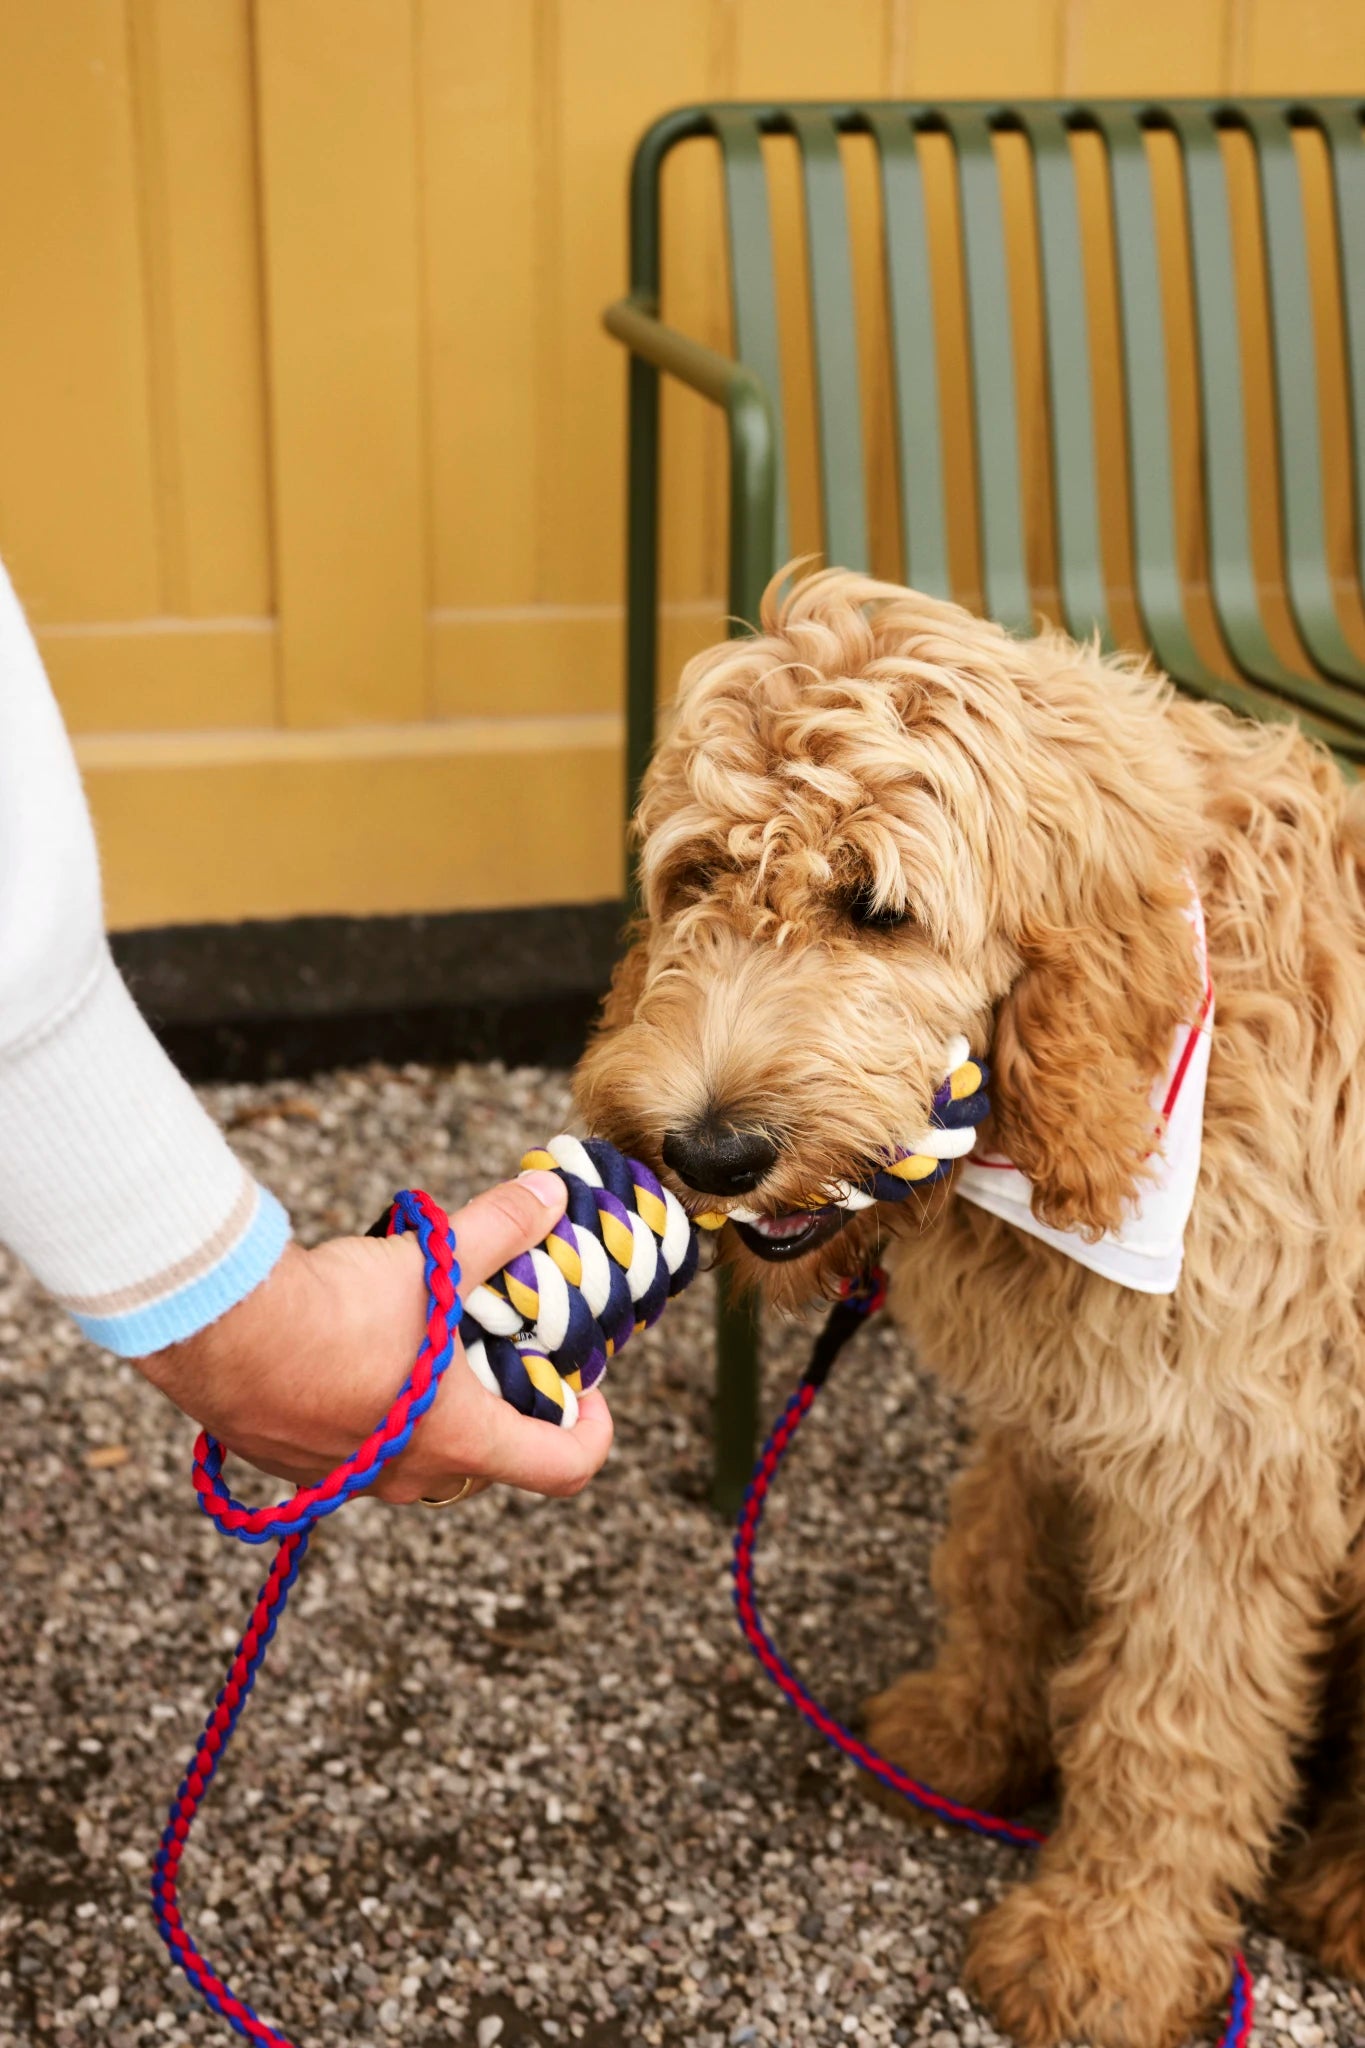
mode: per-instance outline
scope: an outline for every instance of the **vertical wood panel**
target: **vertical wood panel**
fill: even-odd
[[[911,91],[912,57],[915,19],[917,12],[917,0],[886,0],[886,61],[885,94],[891,98],[907,98]]]
[[[924,0],[912,13],[905,64],[909,93],[917,98],[1053,95],[1059,86],[1063,23],[1063,0]],[[975,479],[963,277],[960,256],[960,227],[951,154],[945,141],[929,136],[921,143],[929,215],[948,504],[949,545],[955,594],[974,608],[983,602],[975,504]],[[1018,179],[1007,181],[1002,197],[1016,227],[1022,202]],[[1042,373],[1036,347],[1031,364],[1024,364],[1023,388],[1036,393]]]
[[[1235,90],[1247,92],[1344,94],[1365,89],[1365,10],[1353,0],[1248,0],[1250,10],[1242,37],[1241,75],[1232,81]]]
[[[1050,95],[1059,91],[1064,0],[923,0],[913,12],[909,43],[909,91],[926,98]]]
[[[199,617],[267,613],[272,604],[263,340],[255,177],[254,88],[249,0],[222,0],[215,6],[184,6],[182,0],[130,0],[144,265],[149,311],[163,609]]]
[[[1226,89],[1232,0],[1144,0],[1136,7],[1127,0],[1067,0],[1063,48],[1061,90],[1078,95],[1212,95]]]
[[[664,379],[661,394],[661,449],[667,486],[661,504],[660,585],[665,621],[659,644],[659,680],[663,696],[671,695],[682,666],[695,650],[724,635],[727,604],[726,427],[720,411],[671,379]],[[732,351],[722,170],[718,145],[700,140],[674,151],[665,167],[662,197],[663,272],[662,317],[670,324],[727,354]],[[707,100],[734,97],[734,0],[702,0],[693,7],[693,32]]]
[[[418,13],[417,67],[421,117],[422,200],[427,254],[425,310],[430,387],[433,602],[450,607],[528,603],[536,595],[536,413],[537,331],[544,312],[537,294],[537,135],[532,90],[536,16],[535,0],[503,0],[496,6],[470,6],[466,0],[422,0]]]
[[[1063,37],[1062,88],[1075,96],[1215,94],[1226,87],[1235,30],[1234,0],[1149,0],[1140,8],[1127,7],[1122,0],[1068,0]],[[1161,227],[1162,284],[1168,320],[1176,520],[1193,634],[1206,659],[1215,667],[1227,667],[1209,596],[1203,520],[1203,494],[1198,419],[1195,401],[1192,313],[1181,187],[1176,156],[1163,139],[1153,152],[1157,210]],[[1142,634],[1131,592],[1126,467],[1113,443],[1108,457],[1100,456],[1100,506],[1111,576],[1113,629],[1122,644],[1141,644]],[[1096,364],[1101,433],[1117,429],[1121,411],[1117,356],[1100,352]],[[1121,548],[1124,567],[1119,571],[1115,560]]]
[[[626,174],[632,145],[648,122],[668,105],[705,96],[708,48],[705,0],[680,0],[668,7],[622,6],[619,0],[543,0],[538,17],[542,41],[537,118],[559,149],[543,186],[539,225],[539,257],[546,283],[538,373],[543,410],[540,596],[549,601],[599,602],[621,597],[624,407],[621,354],[601,329],[601,308],[622,290],[626,272]]]
[[[665,605],[694,604],[712,598],[718,628],[725,610],[726,572],[725,489],[726,431],[721,411],[671,379],[663,380],[661,423],[663,472],[668,480],[661,506],[661,588]],[[664,254],[662,316],[669,324],[728,355],[732,349],[726,281],[726,248],[719,151],[713,141],[697,140],[675,150],[665,167],[662,213]]]
[[[0,536],[77,724],[116,737],[99,785],[119,816],[111,899],[141,919],[197,913],[190,882],[167,883],[167,824],[203,798],[226,844],[268,824],[253,879],[206,877],[207,915],[311,905],[323,886],[318,845],[291,853],[302,819],[356,800],[372,735],[259,733],[270,719],[311,727],[402,723],[374,816],[407,818],[417,792],[462,786],[450,716],[510,722],[516,744],[483,752],[481,799],[499,814],[582,722],[619,702],[625,354],[600,331],[601,306],[624,287],[626,176],[631,146],[662,108],[692,98],[964,97],[1365,90],[1365,7],[1327,0],[844,0],[679,0],[669,9],[618,0],[124,0],[0,0]],[[725,559],[724,436],[717,413],[666,385],[662,679],[722,628]],[[955,588],[980,603],[957,208],[947,145],[925,140]],[[1136,637],[1106,182],[1092,138],[1076,138],[1097,342],[1096,413],[1105,556],[1120,639]],[[875,180],[865,146],[847,143],[872,560],[895,574],[897,502]],[[1156,142],[1164,283],[1169,302],[1181,559],[1205,656],[1219,660],[1203,550],[1199,436],[1179,184],[1169,143]],[[665,316],[688,332],[730,346],[719,179],[712,145],[697,144],[670,165],[665,196]],[[818,487],[801,196],[793,146],[771,149],[796,545],[819,546]],[[1330,542],[1343,607],[1360,633],[1344,396],[1322,150],[1303,139]],[[1033,226],[1014,139],[1002,140],[1032,582],[1041,599],[1052,574]],[[1273,475],[1272,419],[1254,190],[1231,145],[1253,478]],[[445,900],[543,900],[568,885],[525,833],[490,866],[455,850],[439,884]],[[1253,507],[1258,579],[1280,643],[1290,643],[1271,491]],[[190,795],[151,804],[140,759],[183,746],[202,755]],[[335,907],[355,907],[364,891],[363,858],[347,840]],[[232,764],[203,752],[207,730],[236,726]],[[446,751],[440,776],[417,766],[433,736]],[[298,747],[297,773],[280,776],[270,749]],[[591,788],[613,803],[603,752]]]
[[[680,602],[666,609],[660,646],[666,674],[679,675],[686,661],[729,631],[728,433],[724,420],[714,406],[692,406],[692,433],[699,441],[696,492],[664,503],[665,576],[668,572],[669,524],[693,523],[703,537],[694,593],[690,600],[685,584],[678,592]],[[682,244],[688,247],[684,261],[697,261],[691,294],[706,310],[705,332],[721,353],[733,353],[723,161],[719,145],[713,143],[700,220],[694,206],[682,236],[668,243],[669,263],[676,263]],[[718,102],[735,98],[737,87],[738,0],[706,0],[706,93]],[[680,410],[691,402],[679,387],[673,397]],[[664,399],[664,428],[669,431],[669,398]]]
[[[875,98],[884,94],[889,45],[885,0],[849,0],[836,11],[818,0],[737,0],[734,91],[739,98],[822,99],[839,96]],[[794,142],[780,141],[767,145],[779,306],[792,555],[823,558],[812,335],[799,156]]]
[[[426,708],[427,562],[413,29],[410,10],[382,0],[271,0],[256,13],[277,565],[285,721],[300,725],[417,718]]]
[[[884,94],[888,43],[886,0],[845,0],[836,9],[823,0],[733,0],[736,9],[735,90],[739,97],[810,98],[827,99],[841,95],[873,97]]]
[[[23,597],[38,619],[119,619],[155,612],[160,607],[146,337],[138,229],[127,33],[121,0],[65,0],[61,7],[0,0],[0,451],[0,539]]]

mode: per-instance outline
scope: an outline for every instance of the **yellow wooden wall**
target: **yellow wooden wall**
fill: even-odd
[[[0,0],[0,539],[77,738],[103,844],[111,921],[121,925],[326,911],[426,909],[609,897],[619,888],[623,365],[598,316],[625,281],[624,178],[634,137],[664,107],[693,97],[1339,91],[1365,88],[1365,9],[1353,0],[605,0]],[[723,607],[717,424],[680,393],[667,402],[669,662],[718,629]],[[669,174],[670,310],[695,330],[723,340],[715,195],[695,160]]]

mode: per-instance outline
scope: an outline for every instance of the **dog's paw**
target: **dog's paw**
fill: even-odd
[[[1121,1900],[1058,1873],[1016,1889],[979,1923],[969,1944],[963,1980],[1004,2031],[1023,2048],[1053,2048],[1065,2041],[1083,2040],[1093,2048],[1177,2048],[1228,1985],[1229,1961],[1146,1915],[1139,1919]]]
[[[1325,1837],[1311,1837],[1290,1857],[1272,1890],[1267,1909],[1278,1934],[1315,1957],[1333,1974],[1365,1982],[1365,1842],[1357,1835],[1345,1840],[1334,1831]]]
[[[1051,1758],[1000,1721],[983,1713],[980,1702],[937,1670],[909,1673],[864,1704],[862,1730],[870,1746],[914,1778],[964,1804],[1009,1813],[1029,1804],[1045,1788]],[[898,1810],[913,1811],[895,1792],[884,1791],[880,1801]]]

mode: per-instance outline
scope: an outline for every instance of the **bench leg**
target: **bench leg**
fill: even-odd
[[[718,1275],[716,1331],[717,1374],[714,1407],[714,1452],[712,1499],[717,1512],[731,1518],[738,1509],[757,1454],[760,1388],[759,1321],[755,1295],[736,1291],[730,1272],[723,1270]]]
[[[627,535],[627,817],[633,815],[654,741],[656,728],[659,468],[659,373],[650,363],[632,355],[629,388],[629,465]],[[712,1496],[716,1509],[730,1516],[738,1508],[756,1456],[759,1418],[758,1318],[751,1298],[733,1298],[726,1274],[719,1276],[714,1454]],[[758,617],[763,589],[775,563],[773,500],[776,468],[767,440],[754,458],[758,466],[732,462],[730,564],[731,632],[744,633]],[[627,888],[632,907],[638,907],[638,876],[631,858]]]

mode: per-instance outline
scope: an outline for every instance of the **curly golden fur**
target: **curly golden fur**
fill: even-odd
[[[1032,1876],[979,1922],[969,1953],[970,1984],[1020,2043],[1169,2048],[1225,1990],[1241,1901],[1268,1894],[1332,1969],[1365,1975],[1365,1400],[1365,800],[1291,727],[1260,727],[1178,698],[1162,678],[1051,633],[1024,643],[948,604],[840,571],[768,595],[761,637],[725,643],[692,662],[638,812],[644,915],[577,1083],[588,1124],[659,1165],[665,1134],[708,1114],[772,1138],[778,1157],[751,1202],[775,1215],[818,1203],[895,1138],[922,1130],[949,1036],[962,1032],[994,1062],[995,1139],[1034,1180],[1039,1217],[1096,1236],[1118,1220],[1140,1184],[1155,1136],[1149,1094],[1198,990],[1186,909],[1191,873],[1204,903],[1217,1005],[1199,1189],[1174,1297],[1128,1292],[940,1188],[916,1205],[868,1212],[819,1250],[784,1267],[734,1253],[768,1297],[787,1304],[826,1289],[885,1239],[894,1311],[923,1358],[965,1395],[979,1439],[935,1567],[945,1631],[936,1667],[904,1677],[870,1705],[871,1739],[950,1794],[992,1805],[1022,1802],[1057,1775],[1061,1818]],[[1335,1784],[1293,1853],[1275,1865],[1321,1723],[1326,1678],[1339,1696]]]

